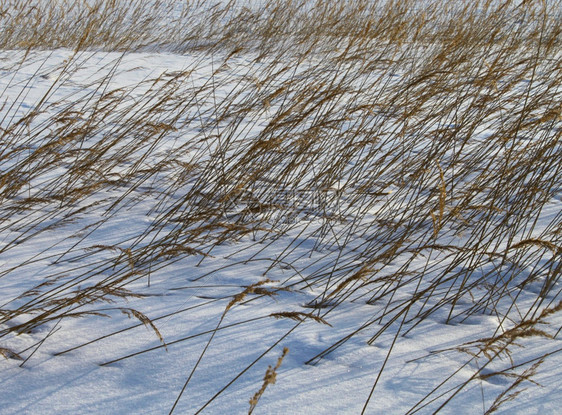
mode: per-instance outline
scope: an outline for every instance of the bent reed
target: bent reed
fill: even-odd
[[[66,318],[127,315],[138,319],[166,345],[155,318],[121,304],[125,298],[142,298],[151,288],[136,293],[130,286],[143,281],[149,286],[151,275],[192,256],[205,265],[227,243],[235,247],[229,257],[240,267],[259,263],[261,272],[254,282],[223,298],[226,312],[289,292],[307,293],[309,301],[273,315],[299,326],[307,321],[327,323],[343,303],[350,314],[356,305],[373,304],[372,316],[361,316],[345,336],[308,360],[313,365],[356,336],[366,334],[370,345],[389,332],[396,342],[433,317],[447,324],[463,324],[478,314],[496,316],[498,329],[487,337],[446,351],[459,356],[459,367],[492,367],[499,377],[517,368],[516,384],[493,402],[489,412],[516,395],[512,391],[540,368],[534,361],[521,368],[511,358],[519,343],[557,339],[558,331],[533,330],[559,311],[562,239],[562,212],[551,210],[562,190],[561,2],[405,0],[295,1],[244,2],[140,0],[82,1],[0,0],[0,208],[1,260],[0,282],[24,281],[29,270],[39,268],[40,279],[23,284],[27,289],[0,303],[0,354],[24,365],[48,335]],[[113,87],[125,61],[135,52],[182,54],[191,58],[185,69],[139,80],[127,87]],[[442,409],[470,382],[482,381],[481,369],[468,378],[449,377],[432,390],[410,411]],[[103,232],[130,212],[148,220],[134,225],[128,234],[104,240]],[[21,332],[39,336],[35,348],[16,350],[10,345]],[[211,277],[220,282],[221,264],[189,282],[194,285]],[[49,83],[29,108],[28,89],[40,83]],[[37,241],[49,241],[39,253],[25,251]],[[252,411],[271,380],[267,379],[252,400]],[[79,94],[61,95],[72,83],[79,83]],[[254,288],[278,279],[279,268],[286,276],[273,287]],[[82,69],[97,66],[95,76],[83,80]],[[66,50],[67,60],[52,61],[56,50]],[[375,397],[379,372],[363,408]],[[199,76],[210,65],[209,77]]]

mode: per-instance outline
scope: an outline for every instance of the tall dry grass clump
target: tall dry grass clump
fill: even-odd
[[[552,209],[560,199],[562,155],[561,45],[560,2],[466,1],[275,1],[252,5],[247,2],[98,1],[52,2],[37,0],[0,1],[2,86],[0,104],[0,259],[11,265],[0,269],[0,280],[11,284],[32,271],[41,278],[24,284],[26,291],[0,298],[0,351],[4,357],[25,360],[38,349],[12,350],[9,344],[18,333],[32,333],[41,326],[52,330],[67,318],[127,314],[152,330],[166,346],[157,321],[132,308],[100,304],[143,296],[128,287],[190,257],[212,269],[188,283],[221,277],[222,266],[207,265],[221,247],[230,243],[232,265],[262,264],[254,288],[281,268],[287,275],[277,289],[308,294],[307,311],[280,311],[271,315],[295,320],[294,332],[305,319],[327,322],[340,305],[374,305],[372,315],[362,315],[344,337],[307,361],[313,365],[357,335],[367,335],[369,344],[390,333],[396,342],[430,318],[456,325],[482,313],[495,316],[504,332],[491,334],[470,358],[494,361],[504,354],[495,347],[520,328],[512,321],[538,322],[560,299],[561,213]],[[130,53],[140,51],[178,52],[192,57],[183,71],[164,72],[124,87],[113,85]],[[450,386],[459,379],[453,375],[425,397],[418,406],[435,409],[449,403],[459,390]],[[128,214],[151,219],[105,241],[105,231]],[[270,291],[254,292],[252,298],[225,296],[225,306],[268,299]],[[62,94],[92,64],[99,68],[70,96]],[[49,84],[30,107],[28,90],[41,81]],[[54,48],[67,50],[67,60],[52,62]],[[365,400],[365,410],[376,390],[384,364]],[[40,253],[25,251],[42,240]],[[237,377],[204,405],[208,404],[236,381]],[[506,401],[507,391],[489,410]]]

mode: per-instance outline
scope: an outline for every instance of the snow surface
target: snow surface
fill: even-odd
[[[81,413],[136,414],[168,413],[195,365],[198,365],[178,404],[177,413],[247,413],[250,399],[258,390],[268,365],[274,366],[284,346],[290,350],[278,370],[276,383],[268,386],[254,413],[283,414],[315,414],[360,413],[384,364],[384,368],[365,413],[400,414],[409,411],[441,382],[451,376],[443,392],[462,383],[478,369],[477,359],[464,366],[470,356],[455,350],[435,352],[488,336],[498,328],[498,317],[475,314],[460,324],[445,324],[449,309],[434,313],[405,336],[394,337],[395,330],[385,330],[372,344],[367,343],[385,323],[398,327],[405,314],[392,321],[381,317],[386,303],[344,302],[323,317],[331,326],[308,320],[301,322],[270,317],[273,312],[302,311],[301,306],[315,301],[322,291],[319,286],[308,291],[280,292],[274,297],[248,296],[249,301],[235,305],[226,314],[200,362],[196,364],[231,299],[244,287],[262,280],[265,270],[269,279],[286,283],[299,278],[290,266],[270,266],[283,250],[292,247],[282,259],[310,275],[326,266],[337,253],[337,246],[313,248],[315,241],[298,238],[304,226],[320,226],[301,216],[287,235],[270,243],[255,243],[249,234],[237,242],[214,246],[210,257],[188,256],[150,272],[150,285],[145,277],[127,285],[128,289],[148,296],[91,308],[110,315],[61,320],[41,327],[33,332],[0,340],[0,344],[27,357],[34,348],[38,349],[20,368],[21,360],[0,359],[2,397],[0,404],[1,414],[77,414]],[[156,196],[148,198],[131,199],[106,221],[83,232],[87,224],[95,225],[117,193],[92,196],[87,202],[100,202],[78,218],[53,232],[46,230],[19,244],[11,244],[27,232],[16,223],[3,228],[0,245],[11,247],[0,255],[1,279],[0,304],[7,309],[23,302],[14,298],[55,272],[63,276],[111,255],[107,252],[81,257],[79,253],[94,245],[123,245],[136,239],[158,215],[158,189],[165,185],[155,179],[144,188]],[[63,80],[47,101],[59,104],[98,95],[95,79],[102,79],[118,62],[118,68],[106,88],[127,90],[127,104],[132,104],[150,91],[150,80],[189,69],[191,86],[207,83],[218,65],[210,56],[145,53],[125,54],[90,52],[79,56],[71,78]],[[533,378],[542,387],[526,382],[527,389],[515,400],[502,405],[502,412],[537,414],[557,413],[562,400],[560,340],[537,339],[527,342],[517,351],[515,363],[528,361],[547,353],[553,353]],[[6,66],[0,74],[2,97],[17,103],[10,115],[16,119],[30,112],[54,82],[71,51],[58,50],[50,52],[38,52],[16,71]],[[471,382],[441,412],[480,414],[513,379],[497,376]],[[224,75],[216,74],[217,93],[226,95],[234,90],[252,56],[233,57]],[[146,162],[149,166],[198,133],[188,129],[164,139]],[[117,307],[139,309],[154,322],[167,344],[165,349],[153,331],[133,319],[128,319]],[[314,364],[305,363],[364,323],[366,328]],[[561,211],[560,197],[546,206],[536,232]],[[7,51],[1,53],[4,62],[18,62],[23,52]],[[523,309],[537,297],[523,292],[518,302]],[[412,268],[431,266],[435,258],[419,258]],[[205,150],[195,147],[183,157],[187,163]],[[46,182],[66,173],[63,167],[40,179]],[[432,413],[439,404],[431,403],[418,413]],[[40,114],[35,123],[48,119],[49,112]],[[33,214],[41,217],[50,213],[41,210]],[[337,191],[342,183],[333,183],[331,190]],[[116,116],[108,125],[122,121]],[[552,326],[560,327],[560,316]],[[258,121],[251,128],[261,128]],[[16,266],[17,272],[6,272]]]

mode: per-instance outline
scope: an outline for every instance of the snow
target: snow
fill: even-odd
[[[513,378],[498,375],[465,383],[487,359],[470,357],[478,348],[473,342],[509,328],[535,307],[542,285],[538,283],[517,291],[517,308],[508,320],[489,312],[462,314],[475,304],[465,295],[452,310],[450,305],[436,306],[464,278],[462,264],[452,265],[449,252],[431,249],[408,258],[411,274],[402,273],[406,254],[385,265],[383,275],[402,275],[396,283],[404,286],[388,298],[367,289],[337,297],[338,307],[314,308],[348,271],[359,270],[367,258],[354,255],[359,250],[391,249],[383,231],[371,232],[374,223],[387,223],[403,214],[403,202],[413,196],[394,183],[352,194],[347,182],[357,180],[355,169],[368,155],[352,154],[340,180],[328,183],[323,190],[305,188],[316,172],[304,168],[292,178],[316,197],[341,198],[340,213],[356,212],[359,225],[351,227],[349,217],[329,222],[318,213],[322,199],[301,207],[293,217],[260,215],[271,223],[271,232],[258,229],[222,243],[206,242],[204,233],[198,240],[197,254],[128,263],[128,249],[147,249],[157,241],[174,241],[173,234],[193,211],[185,196],[199,185],[202,203],[220,195],[219,175],[171,166],[143,176],[142,172],[168,160],[219,166],[216,142],[209,137],[209,125],[222,129],[221,103],[236,95],[235,103],[246,105],[245,86],[267,78],[268,62],[257,62],[250,52],[231,57],[222,68],[223,57],[201,54],[86,52],[75,55],[70,50],[34,51],[24,59],[22,51],[0,51],[1,129],[38,110],[28,127],[36,141],[23,142],[19,157],[0,159],[2,172],[6,172],[48,140],[53,115],[72,104],[77,118],[86,119],[93,110],[92,102],[112,92],[123,98],[110,110],[94,136],[85,137],[82,149],[94,148],[101,139],[122,131],[133,112],[155,104],[168,91],[187,106],[146,114],[148,122],[175,125],[173,130],[138,147],[133,136],[124,135],[120,143],[109,149],[100,174],[116,183],[60,208],[47,201],[2,219],[0,234],[0,310],[14,310],[34,301],[20,295],[49,279],[66,284],[60,295],[139,270],[123,287],[144,297],[112,298],[114,303],[91,303],[78,310],[105,314],[53,320],[21,335],[6,334],[6,328],[29,320],[31,313],[3,322],[0,344],[26,359],[0,359],[1,414],[169,413],[189,377],[174,413],[246,413],[269,365],[274,366],[284,347],[290,349],[279,368],[276,383],[267,386],[255,413],[320,414],[361,413],[368,399],[365,413],[432,413],[461,385],[460,391],[441,413],[483,413],[500,393],[512,384]],[[531,379],[517,398],[500,406],[502,412],[526,414],[557,413],[562,397],[560,374],[562,345],[559,336],[552,339],[537,337],[520,339],[511,356],[504,355],[483,370],[484,374],[527,362],[521,372],[545,354],[550,354]],[[230,167],[239,177],[253,172],[235,172],[236,151],[251,142],[284,107],[281,99],[255,109],[233,129]],[[65,178],[76,165],[68,147],[65,162],[39,174],[1,208],[3,213],[27,197],[41,197],[66,185]],[[540,236],[559,223],[562,201],[559,188],[538,213],[536,225],[521,228],[519,240]],[[435,296],[426,295],[425,309],[435,306],[425,320],[414,319],[423,309],[402,307],[417,290],[416,275],[423,274],[422,288],[430,285],[450,265],[451,282],[437,286]],[[528,270],[509,271],[507,262],[498,266],[497,278],[519,278],[559,264],[559,251],[526,262]],[[280,74],[278,82],[305,83],[320,63],[311,61]],[[252,294],[228,308],[235,295],[268,277],[265,289],[292,287],[266,296]],[[313,312],[328,323],[275,318],[274,313]],[[473,236],[447,233],[439,243],[457,246],[471,245]],[[164,340],[165,346],[152,329],[131,315],[135,309],[151,319]],[[543,308],[559,301],[558,281],[543,301]],[[495,119],[476,133],[483,144],[494,131]],[[246,203],[233,207],[224,218],[236,218],[250,204],[251,188]],[[554,336],[562,323],[562,317],[554,313],[546,330]],[[137,185],[123,185],[116,179],[139,171]],[[350,210],[348,204],[376,197],[362,210]],[[497,263],[483,261],[480,272],[490,277]],[[360,128],[352,118],[338,126],[340,132]],[[299,205],[301,194],[282,195],[283,201]],[[428,189],[422,200],[435,204],[440,199]],[[353,98],[346,95],[333,104],[344,109]],[[409,151],[424,157],[428,152],[420,143]],[[213,82],[213,87],[194,98],[192,92]],[[333,161],[328,158],[312,169],[326,170]],[[486,288],[476,285],[470,293],[478,299]],[[108,161],[113,154],[128,155],[114,165]],[[259,183],[269,187],[273,176],[269,171]],[[334,149],[345,150],[346,144],[333,141]],[[368,79],[355,79],[351,84],[364,85]],[[433,226],[427,221],[416,235]],[[383,139],[375,148],[393,145]],[[398,73],[389,82],[401,82]],[[400,126],[397,118],[387,125]],[[334,343],[340,346],[324,354]]]

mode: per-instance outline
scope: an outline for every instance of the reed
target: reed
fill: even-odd
[[[262,316],[257,309],[245,325],[269,315],[298,325],[308,320],[324,323],[342,305],[376,304],[371,315],[308,361],[314,364],[360,333],[372,343],[386,333],[399,338],[416,330],[427,318],[442,318],[446,324],[461,324],[475,315],[495,314],[503,331],[458,347],[490,362],[507,352],[511,339],[545,334],[537,328],[559,299],[562,214],[545,214],[562,189],[560,23],[560,2],[464,1],[271,1],[251,7],[242,2],[102,1],[51,2],[38,0],[1,0],[0,5],[0,68],[6,74],[0,92],[0,260],[6,259],[0,281],[23,280],[31,268],[40,267],[41,278],[23,283],[22,293],[0,298],[0,352],[6,359],[27,359],[32,351],[13,351],[10,345],[17,334],[53,326],[66,318],[127,315],[140,321],[167,345],[153,318],[125,305],[126,298],[143,298],[129,287],[192,256],[203,266],[226,244],[234,246],[228,256],[236,267],[260,265],[255,280],[223,298],[225,313],[235,306],[269,301],[279,293],[309,293],[311,314],[297,301],[291,309]],[[125,87],[113,87],[131,53],[141,51],[186,54],[194,58],[184,70],[155,75]],[[449,404],[452,398],[443,393],[453,382],[446,380],[411,410]],[[129,216],[151,218],[123,234],[105,238],[105,231]],[[251,401],[251,413],[285,356],[285,352]],[[514,386],[496,399],[489,412],[513,398],[519,379]],[[48,85],[29,108],[28,89],[42,82]],[[221,265],[189,282],[193,285],[212,276],[220,279]],[[57,62],[52,49],[68,50],[67,60]],[[77,94],[64,95],[73,82],[80,82]],[[83,70],[94,65],[99,68],[84,81]],[[523,371],[520,379],[529,379],[539,365]],[[519,302],[528,292],[537,292],[532,302]],[[281,281],[272,280],[281,268],[288,275]],[[42,251],[25,254],[27,246],[41,246]],[[8,258],[25,258],[16,264]]]

